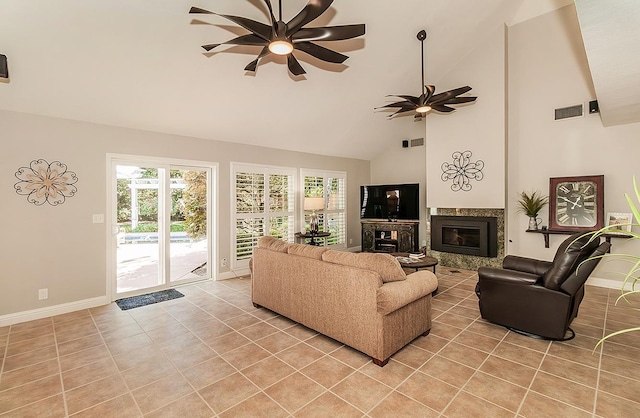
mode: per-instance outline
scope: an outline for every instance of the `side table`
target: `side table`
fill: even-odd
[[[304,243],[304,239],[310,239],[309,245],[320,246],[320,243],[315,241],[316,238],[323,238],[324,240],[324,246],[326,246],[327,237],[328,237],[332,234],[328,232],[319,232],[314,234],[308,233],[301,233],[299,232],[294,234],[296,238],[301,238]]]
[[[435,257],[426,256],[419,259],[412,259],[411,262],[405,262],[398,259],[401,267],[405,268],[414,269],[417,271],[422,268],[433,268],[433,272],[436,273],[436,268],[438,261]],[[404,257],[409,258],[409,253],[392,253],[390,254],[396,257]]]

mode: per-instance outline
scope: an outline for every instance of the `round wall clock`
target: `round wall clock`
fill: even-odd
[[[579,231],[593,231],[604,227],[604,175],[584,176],[550,178],[550,184],[549,201],[550,205],[549,216],[549,229],[554,230]]]

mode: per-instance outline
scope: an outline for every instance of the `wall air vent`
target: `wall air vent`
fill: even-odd
[[[583,103],[578,105],[570,106],[569,107],[559,108],[555,109],[555,120],[560,120],[570,118],[579,117],[583,116]]]
[[[7,79],[9,78],[8,67],[7,59],[6,55],[0,54],[0,78]]]
[[[411,139],[410,144],[411,147],[423,146],[424,144],[424,138],[417,138],[415,139]]]

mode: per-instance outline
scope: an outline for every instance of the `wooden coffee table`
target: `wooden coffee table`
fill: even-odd
[[[433,271],[435,274],[438,261],[435,257],[426,256],[419,259],[412,259],[412,262],[408,263],[398,260],[400,264],[403,268],[415,269],[417,271],[422,268],[433,268]],[[409,258],[409,253],[392,253],[393,256],[398,257],[405,257]]]

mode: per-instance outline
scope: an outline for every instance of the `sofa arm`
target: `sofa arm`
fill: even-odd
[[[377,311],[382,315],[386,315],[397,310],[410,303],[432,293],[437,288],[438,284],[437,278],[434,273],[426,270],[422,270],[409,274],[405,280],[385,283],[377,289]]]
[[[503,263],[503,268],[506,269],[520,271],[542,276],[550,269],[553,263],[551,262],[518,256],[509,255],[504,258]]]
[[[532,285],[536,283],[542,277],[535,274],[520,271],[486,267],[480,267],[478,270],[479,282],[488,281],[492,281],[515,284]]]

